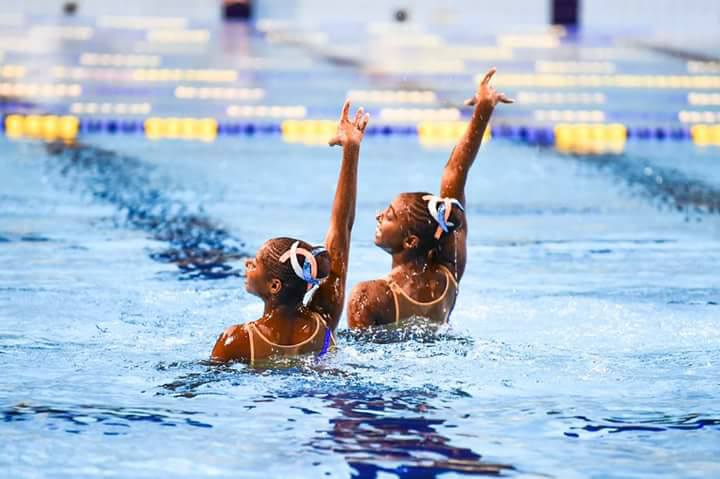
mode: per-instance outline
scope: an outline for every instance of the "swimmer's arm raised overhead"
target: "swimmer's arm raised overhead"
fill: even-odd
[[[444,198],[455,198],[465,207],[466,202],[465,188],[469,171],[477,155],[482,139],[495,106],[499,103],[512,103],[513,101],[489,85],[490,81],[497,70],[493,67],[485,75],[473,97],[465,102],[468,106],[473,106],[474,110],[470,121],[463,135],[452,152],[443,172],[440,188],[440,196]],[[446,266],[454,273],[456,280],[460,280],[464,274],[466,258],[467,223],[464,219],[452,235],[446,235],[441,238],[441,246],[436,257],[437,262]]]
[[[342,109],[336,135],[328,141],[330,146],[341,145],[343,149],[342,159],[337,186],[333,203],[330,223],[325,240],[325,246],[330,256],[331,262],[330,274],[317,291],[308,307],[325,315],[331,329],[336,329],[343,307],[350,248],[351,232],[355,217],[357,186],[357,173],[360,145],[369,120],[369,114],[364,114],[363,108],[359,108],[353,120],[349,118],[350,101],[346,101]]]
[[[458,143],[453,150],[443,172],[440,188],[440,196],[445,197],[456,198],[465,206],[465,187],[469,171],[477,155],[482,139],[495,106],[499,103],[514,103],[504,94],[497,91],[488,84],[497,70],[493,67],[485,75],[473,97],[464,103],[469,106],[474,106],[474,110],[469,124]]]

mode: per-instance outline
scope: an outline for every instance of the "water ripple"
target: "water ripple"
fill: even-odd
[[[66,432],[75,434],[83,432],[88,426],[96,424],[104,427],[103,433],[107,435],[116,435],[127,434],[127,429],[131,428],[133,423],[141,422],[154,424],[166,427],[189,426],[193,427],[212,428],[212,424],[192,418],[201,413],[193,411],[182,410],[176,411],[168,409],[152,408],[105,407],[100,405],[93,405],[83,404],[66,407],[20,403],[0,410],[1,419],[6,423],[37,420],[45,420],[49,430],[57,430],[64,427]]]

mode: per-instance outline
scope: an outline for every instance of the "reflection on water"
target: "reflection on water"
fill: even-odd
[[[36,405],[20,403],[0,410],[4,423],[10,423],[38,419],[46,421],[48,430],[57,430],[64,429],[66,433],[80,434],[89,426],[103,426],[103,435],[126,435],[133,422],[145,422],[167,427],[187,426],[207,428],[214,427],[210,424],[191,418],[201,412],[181,410],[177,411],[158,408],[138,408],[106,407],[99,405],[80,405],[67,407]]]
[[[589,433],[608,433],[612,434],[634,432],[665,432],[671,430],[691,430],[707,428],[720,429],[720,419],[711,417],[707,414],[697,413],[674,415],[664,413],[657,411],[651,411],[622,416],[614,416],[596,420],[582,415],[566,416],[557,411],[548,411],[547,415],[554,416],[561,420],[569,420],[573,422],[578,422],[582,425],[571,426],[564,436],[573,437],[578,437],[582,434]]]
[[[160,385],[158,394],[190,398],[205,394],[227,394],[226,387],[241,387],[262,377],[272,377],[275,388],[264,392],[259,400],[265,403],[274,403],[275,407],[297,409],[308,415],[322,415],[328,418],[327,429],[321,430],[305,445],[316,452],[342,456],[353,471],[353,478],[372,479],[385,472],[401,478],[434,478],[449,472],[480,476],[509,474],[516,470],[512,465],[484,461],[480,454],[467,447],[457,447],[442,431],[463,427],[438,417],[439,409],[432,402],[443,400],[444,404],[455,395],[451,392],[441,393],[438,387],[431,386],[409,389],[394,389],[390,385],[376,383],[354,369],[336,368],[310,358],[286,364],[284,368],[249,368],[243,365],[214,365],[208,362],[158,364],[157,370],[185,369],[198,366],[202,368],[191,372],[185,372],[171,382]]]
[[[389,473],[402,478],[435,478],[444,473],[451,472],[473,475],[497,475],[514,470],[513,466],[482,461],[482,456],[468,448],[453,446],[449,438],[441,434],[439,428],[454,427],[443,419],[432,419],[425,417],[426,413],[434,409],[417,390],[405,394],[377,395],[354,392],[327,395],[324,399],[328,406],[337,410],[338,415],[330,420],[330,428],[309,444],[315,449],[343,455],[354,472],[353,478],[371,479],[379,477],[379,473]]]
[[[191,367],[202,367],[201,371],[184,373],[170,382],[159,385],[160,390],[154,394],[159,395],[171,395],[177,397],[193,398],[199,395],[206,395],[221,394],[208,387],[221,382],[225,382],[233,386],[241,385],[246,378],[251,378],[248,372],[253,372],[243,365],[235,364],[214,363],[208,360],[193,362],[185,362],[159,363],[155,368],[159,371],[178,369],[182,370]]]

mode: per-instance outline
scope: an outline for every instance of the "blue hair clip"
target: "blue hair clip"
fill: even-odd
[[[309,261],[305,261],[302,268],[303,274],[303,278],[309,285],[316,286],[320,284],[320,281],[314,277],[313,277],[312,273],[312,269],[311,265]]]
[[[444,232],[448,233],[449,229],[449,225],[445,222],[445,216],[446,208],[444,203],[441,203],[437,209],[437,215],[436,220]]]
[[[455,226],[454,223],[447,221],[446,216],[450,217],[450,212],[455,205],[462,211],[464,211],[462,204],[457,199],[451,198],[443,198],[432,195],[425,195],[422,199],[428,201],[428,209],[432,217],[439,224],[434,237],[439,240],[443,232],[448,234],[450,226]]]

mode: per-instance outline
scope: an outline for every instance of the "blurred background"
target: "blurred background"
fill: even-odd
[[[500,71],[496,85],[519,97],[517,106],[499,113],[495,124],[512,126],[494,133],[533,143],[553,144],[570,151],[618,150],[626,138],[667,138],[710,144],[718,143],[718,71],[720,7],[716,2],[696,0],[681,3],[669,1],[514,1],[502,3],[460,1],[367,2],[279,1],[177,1],[148,4],[138,0],[117,3],[92,0],[82,2],[41,0],[11,6],[1,15],[4,82],[0,91],[8,97],[42,97],[43,109],[24,109],[5,104],[5,113],[71,114],[77,118],[79,132],[106,132],[109,126],[81,121],[105,116],[119,133],[145,131],[146,136],[166,136],[167,121],[144,124],[149,117],[205,118],[206,137],[234,131],[222,122],[252,118],[250,129],[281,130],[306,137],[307,128],[325,131],[330,125],[287,123],[282,120],[334,119],[325,97],[349,96],[368,103],[378,126],[400,125],[430,142],[450,136],[453,141],[469,111],[460,109],[459,94],[468,95],[478,74],[495,64]],[[352,84],[328,80],[326,68],[339,72],[356,71],[362,78]],[[8,130],[22,136],[23,126],[13,119]],[[592,128],[569,128],[566,124],[582,123]],[[307,80],[302,89],[295,88],[300,77]]]
[[[0,469],[8,477],[249,477],[443,478],[491,475],[547,478],[718,477],[720,294],[720,3],[716,0],[507,0],[383,1],[271,0],[239,1],[191,0],[2,1],[0,11],[0,449]],[[492,84],[517,102],[497,107],[468,183],[468,266],[450,325],[434,335],[413,331],[357,339],[341,320],[337,353],[280,369],[256,370],[237,364],[217,368],[205,362],[220,330],[262,315],[262,304],[243,289],[243,262],[268,238],[285,234],[319,244],[324,239],[341,153],[326,146],[346,97],[373,115],[363,142],[348,286],[388,274],[389,257],[373,245],[375,214],[401,191],[436,191],[442,167],[472,112],[462,105],[491,66],[498,67]]]

